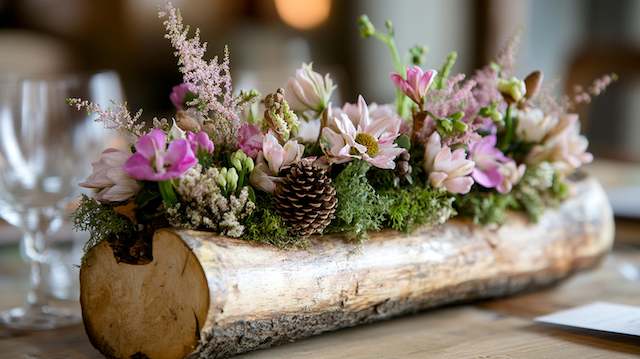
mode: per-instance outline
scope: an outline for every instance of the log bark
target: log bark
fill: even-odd
[[[612,245],[614,228],[611,209],[602,188],[595,180],[586,178],[572,184],[574,194],[558,208],[548,210],[537,223],[530,223],[520,214],[510,214],[506,224],[494,229],[478,226],[468,221],[455,219],[435,228],[423,228],[409,234],[386,231],[371,234],[369,240],[357,246],[338,236],[320,236],[312,239],[310,248],[302,250],[280,250],[276,248],[218,236],[204,232],[163,229],[156,232],[153,239],[153,259],[149,264],[135,265],[117,262],[109,245],[103,242],[89,252],[81,268],[81,301],[85,327],[92,344],[106,356],[117,358],[221,358],[283,343],[337,329],[385,319],[450,303],[502,296],[549,285],[577,271],[595,266]]]

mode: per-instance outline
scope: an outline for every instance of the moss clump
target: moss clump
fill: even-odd
[[[384,223],[386,214],[390,205],[390,201],[384,197],[379,195],[368,181],[366,175],[371,166],[364,161],[356,160],[348,164],[336,177],[334,183],[338,199],[338,203],[335,215],[336,217],[329,228],[329,232],[344,232],[349,238],[360,240],[366,239],[367,231],[373,231],[381,229]]]
[[[444,191],[438,190],[427,186],[418,185],[407,188],[390,190],[383,193],[383,196],[389,200],[389,204],[387,216],[387,221],[390,228],[405,232],[410,232],[422,225],[434,225],[443,223],[455,213],[452,207],[454,198]]]
[[[307,246],[307,241],[289,233],[288,228],[281,217],[273,210],[271,204],[273,202],[270,198],[271,194],[260,193],[256,199],[257,202],[256,209],[252,214],[244,223],[245,231],[242,238],[248,240],[257,242],[270,244],[280,248],[303,247]]]

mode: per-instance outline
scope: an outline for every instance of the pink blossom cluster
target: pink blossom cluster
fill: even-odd
[[[197,97],[197,103],[202,112],[207,113],[212,112],[226,118],[229,123],[230,130],[228,136],[234,137],[240,125],[239,118],[236,112],[237,100],[233,95],[232,88],[232,82],[229,65],[229,53],[226,46],[223,61],[219,62],[217,56],[207,62],[204,58],[206,51],[206,44],[200,43],[199,28],[195,32],[193,37],[189,38],[189,28],[184,26],[180,12],[173,7],[171,3],[167,3],[165,10],[159,13],[159,18],[166,18],[163,23],[166,30],[166,38],[170,40],[178,60],[179,69],[182,74],[186,89],[194,93]]]

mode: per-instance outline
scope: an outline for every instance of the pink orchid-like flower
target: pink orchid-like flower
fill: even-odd
[[[185,100],[186,96],[189,91],[189,84],[183,83],[173,87],[170,96],[169,96],[171,101],[177,110],[182,110],[185,104]]]
[[[503,181],[503,177],[499,169],[501,165],[509,160],[499,149],[495,147],[497,140],[495,135],[488,135],[470,143],[469,146],[469,158],[474,161],[475,165],[472,174],[474,181],[486,188],[495,188]]]
[[[163,181],[177,178],[197,163],[197,160],[192,150],[189,142],[185,139],[176,139],[170,142],[168,146],[166,133],[160,129],[156,128],[139,138],[135,146],[136,152],[128,159],[124,165],[124,171],[132,177],[138,180],[157,181]]]
[[[424,163],[424,167],[429,176],[428,180],[431,185],[436,188],[443,188],[452,193],[458,193],[463,194],[469,192],[474,181],[470,175],[473,171],[475,165],[473,161],[467,159],[464,149],[458,149],[452,152],[448,146],[442,145],[440,136],[437,131],[430,136],[425,148]]]
[[[302,157],[305,147],[294,140],[289,140],[282,146],[270,130],[264,137],[262,147],[262,151],[258,154],[255,167],[250,176],[250,181],[253,186],[257,188],[270,193],[274,191],[277,183],[280,179],[278,176],[281,170],[299,161]]]
[[[80,186],[97,190],[95,197],[99,202],[118,202],[125,201],[133,196],[140,190],[140,186],[136,180],[132,178],[123,170],[123,166],[129,157],[129,153],[112,148],[103,151],[98,161],[92,163],[93,172],[84,182],[80,183]]]
[[[494,134],[476,139],[469,143],[469,157],[475,164],[472,175],[475,182],[486,188],[494,188],[501,193],[507,193],[511,191],[513,185],[517,184],[524,173],[526,166],[522,164],[518,166],[514,160],[507,157],[496,147],[497,138]]]
[[[390,77],[395,86],[417,104],[421,105],[426,94],[437,74],[437,70],[430,70],[424,71],[418,66],[409,66],[406,71],[406,80],[400,73],[392,73]]]
[[[302,64],[302,67],[296,70],[295,75],[288,80],[285,93],[285,98],[291,108],[295,111],[303,112],[309,110],[311,110],[319,112],[326,108],[332,94],[336,87],[328,74],[323,77],[318,73],[313,70],[312,64]]]
[[[244,123],[240,128],[238,132],[238,144],[240,149],[248,156],[254,159],[258,156],[258,154],[262,149],[263,141],[264,137],[258,126],[248,123]]]
[[[545,161],[551,162],[557,170],[564,174],[568,174],[584,164],[589,163],[593,160],[592,153],[586,152],[588,145],[588,141],[584,136],[580,135],[580,122],[577,114],[566,114],[560,118],[558,124],[549,133],[544,140],[542,144],[534,146],[527,157],[527,163],[532,164],[536,164]]]
[[[399,135],[402,120],[396,117],[381,117],[374,120],[370,116],[368,107],[363,97],[359,95],[358,102],[358,111],[353,113],[345,112],[339,113],[339,116],[333,116],[328,127],[323,128],[323,137],[329,146],[325,149],[325,153],[333,163],[344,163],[355,158],[364,160],[376,167],[386,169],[395,169],[394,159],[405,150],[398,147],[394,142]]]
[[[210,139],[207,133],[203,131],[197,133],[191,132],[187,132],[186,138],[190,145],[191,149],[194,154],[198,154],[199,152],[212,153],[214,150],[214,144]]]

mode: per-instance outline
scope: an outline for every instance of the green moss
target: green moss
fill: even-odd
[[[373,231],[381,229],[385,220],[385,216],[389,207],[390,201],[378,194],[368,181],[366,175],[371,166],[367,162],[357,160],[350,163],[339,173],[335,179],[334,184],[337,193],[338,203],[335,215],[336,217],[330,226],[329,232],[344,232],[349,238],[360,240],[366,239],[367,231]]]
[[[422,225],[434,225],[443,223],[455,213],[452,207],[454,198],[444,191],[433,189],[429,187],[417,186],[412,187],[387,191],[382,194],[390,201],[387,216],[387,221],[390,228],[405,232],[410,232]]]
[[[79,207],[72,215],[72,222],[75,230],[90,232],[90,237],[84,247],[85,252],[104,240],[113,240],[119,237],[126,238],[133,237],[136,231],[133,223],[125,217],[116,213],[112,207],[108,205],[102,204],[83,194]]]
[[[242,239],[263,243],[270,244],[280,248],[302,247],[306,246],[307,241],[289,233],[288,228],[281,217],[274,211],[271,205],[272,201],[271,195],[260,192],[256,199],[256,208],[252,215],[244,222],[245,230]]]

